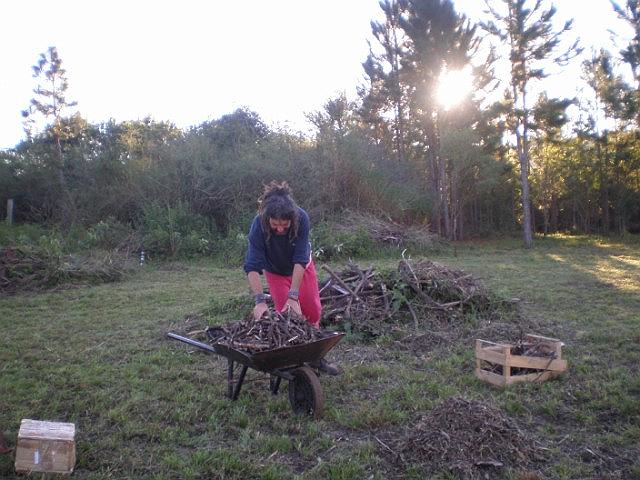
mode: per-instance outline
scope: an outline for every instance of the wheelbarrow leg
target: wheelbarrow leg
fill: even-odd
[[[280,385],[282,378],[278,376],[274,375],[270,375],[270,388],[271,392],[273,395],[277,395],[279,390]]]
[[[228,397],[233,400],[237,400],[247,371],[249,367],[244,364],[239,375],[238,380],[234,382],[233,375],[234,377],[234,363],[232,360],[228,360]]]
[[[233,377],[234,367],[234,363],[232,360],[228,360],[228,392],[227,394],[228,398],[232,399],[233,397],[234,392]]]

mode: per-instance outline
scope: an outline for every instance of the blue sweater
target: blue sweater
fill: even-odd
[[[298,217],[299,223],[297,237],[291,242],[288,233],[279,236],[272,232],[268,244],[266,240],[266,234],[263,230],[259,215],[254,218],[248,236],[248,248],[245,259],[244,269],[246,273],[253,271],[260,273],[264,270],[278,275],[291,276],[295,264],[306,266],[310,259],[310,245],[309,241],[310,223],[308,214],[299,206]]]

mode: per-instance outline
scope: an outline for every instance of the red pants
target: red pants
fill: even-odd
[[[306,266],[299,289],[299,300],[302,313],[310,324],[315,327],[319,327],[322,307],[320,301],[317,276],[313,260],[311,260]],[[288,293],[290,289],[292,277],[279,275],[265,271],[264,274],[269,286],[269,290],[275,305],[276,310],[282,312],[288,299]]]

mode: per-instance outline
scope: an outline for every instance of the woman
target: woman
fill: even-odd
[[[278,183],[273,181],[265,187],[263,195],[258,200],[258,213],[252,223],[248,237],[249,244],[244,266],[250,288],[255,299],[254,318],[259,320],[268,308],[260,275],[264,273],[276,310],[282,312],[289,308],[298,314],[303,315],[312,326],[319,328],[321,309],[317,276],[314,263],[311,258],[311,249],[309,241],[310,223],[308,214],[296,204],[291,195],[291,190],[286,182]],[[338,374],[338,369],[322,360],[321,364],[314,366],[332,374]]]

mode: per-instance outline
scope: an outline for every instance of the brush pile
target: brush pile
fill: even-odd
[[[11,294],[26,291],[37,291],[53,287],[60,284],[79,281],[94,283],[110,282],[119,280],[125,272],[124,262],[120,256],[107,255],[103,257],[86,257],[75,255],[53,254],[41,249],[30,247],[7,247],[0,250],[0,294]]]
[[[269,310],[259,320],[255,320],[251,317],[244,321],[234,323],[221,327],[210,327],[206,329],[208,338],[215,344],[222,344],[232,348],[252,353],[308,343],[326,337],[324,332],[313,327],[301,316],[290,310],[285,313],[274,312]]]
[[[449,310],[455,308],[472,308],[478,311],[486,310],[489,305],[489,298],[485,288],[471,275],[460,270],[429,261],[418,262],[412,265],[409,261],[403,260],[399,262],[398,271],[400,277],[411,289],[427,308],[442,310]]]
[[[320,295],[323,306],[325,322],[337,324],[349,322],[353,328],[370,333],[379,332],[382,323],[410,317],[417,328],[420,318],[436,318],[447,321],[459,314],[471,311],[482,314],[491,311],[493,307],[486,289],[475,279],[465,272],[428,261],[412,263],[406,260],[401,260],[395,273],[383,275],[376,272],[373,267],[363,270],[354,263],[349,263],[345,269],[339,272],[335,272],[325,265],[321,266],[331,277],[320,286]]]
[[[351,234],[356,234],[363,231],[368,233],[372,240],[381,245],[393,246],[399,248],[411,247],[420,248],[431,248],[438,240],[438,236],[429,230],[428,225],[422,226],[411,226],[400,224],[390,219],[382,219],[378,216],[361,212],[350,211],[346,211],[340,224],[336,226],[336,230],[340,233]]]
[[[478,478],[488,478],[488,469],[494,470],[509,467],[523,469],[542,459],[542,448],[510,419],[498,409],[486,403],[452,396],[419,420],[396,446],[400,458],[413,464],[421,465],[427,474],[431,475],[440,472],[449,471],[461,478],[473,479]]]

